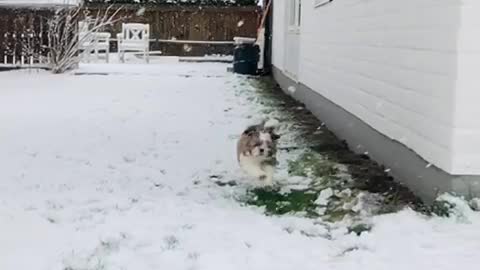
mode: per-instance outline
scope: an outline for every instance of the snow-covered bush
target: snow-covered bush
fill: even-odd
[[[116,22],[126,18],[118,15],[122,7],[116,7],[110,6],[104,11],[98,11],[95,15],[89,14],[88,10],[82,5],[75,7],[70,7],[60,8],[56,10],[54,15],[48,19],[47,26],[47,30],[48,42],[45,46],[48,54],[49,63],[49,67],[53,73],[62,73],[76,66],[79,61],[79,45],[91,37],[95,33],[105,27],[110,26]],[[90,27],[86,35],[79,36],[78,23],[81,18],[90,18]]]
[[[432,214],[442,217],[449,217],[454,218],[462,222],[469,222],[474,211],[476,210],[473,204],[475,200],[469,203],[469,202],[462,198],[448,193],[444,193],[437,198],[432,205],[431,210]]]
[[[256,5],[259,0],[86,0],[87,4],[101,4],[105,3],[114,4],[134,4],[155,5],[199,5],[225,6],[247,6]]]

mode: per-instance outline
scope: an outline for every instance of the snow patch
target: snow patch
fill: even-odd
[[[296,91],[296,87],[292,86],[289,86],[287,89],[290,94],[294,94]]]
[[[325,206],[328,204],[329,200],[334,194],[334,193],[333,189],[329,188],[322,190],[319,195],[316,201],[315,200],[315,204],[323,206]]]

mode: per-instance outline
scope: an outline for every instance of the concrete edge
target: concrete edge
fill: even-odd
[[[304,104],[315,116],[323,121],[332,132],[341,139],[347,142],[351,150],[357,153],[367,153],[374,160],[388,168],[391,176],[409,188],[423,200],[427,203],[433,202],[438,195],[445,192],[451,192],[467,198],[480,197],[480,176],[460,176],[452,175],[432,165],[406,146],[397,141],[390,139],[357,117],[303,84],[295,82],[273,65],[272,75],[283,91]],[[293,94],[287,89],[292,85],[296,90]]]

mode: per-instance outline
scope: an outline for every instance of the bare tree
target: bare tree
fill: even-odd
[[[115,7],[111,5],[104,11],[99,10],[96,14],[92,16],[87,8],[82,4],[74,7],[63,7],[56,10],[53,16],[48,19],[47,24],[47,30],[48,42],[46,48],[48,55],[49,67],[53,73],[62,73],[77,66],[79,62],[79,45],[88,42],[92,42],[97,32],[106,27],[110,26],[119,21],[126,19],[126,16],[118,16],[123,7]],[[81,35],[78,27],[79,19],[88,19],[89,23],[89,29]]]

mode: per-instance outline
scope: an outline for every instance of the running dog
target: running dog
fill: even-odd
[[[273,184],[273,176],[277,162],[276,156],[277,148],[277,140],[281,137],[274,132],[275,126],[268,125],[268,121],[263,121],[261,124],[250,126],[243,132],[237,143],[237,159],[242,170],[250,176],[258,180],[258,184],[265,186],[269,186]]]

